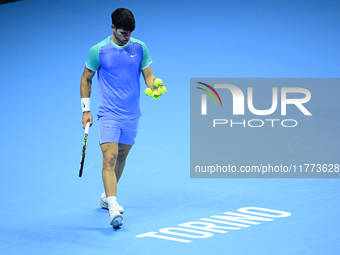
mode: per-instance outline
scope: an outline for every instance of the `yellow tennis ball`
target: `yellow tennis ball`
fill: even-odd
[[[154,81],[154,85],[157,87],[160,85],[158,84],[162,84],[162,80],[158,78],[157,77]]]
[[[146,88],[145,91],[145,93],[147,96],[151,96],[153,92],[154,91],[150,88]]]
[[[165,86],[161,86],[158,88],[158,92],[161,94],[167,93],[167,90]]]
[[[159,98],[161,94],[157,91],[153,91],[152,96],[154,99],[158,99]]]

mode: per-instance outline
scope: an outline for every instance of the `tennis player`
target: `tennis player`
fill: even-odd
[[[118,204],[117,199],[117,184],[122,174],[128,154],[135,141],[138,129],[138,125],[141,114],[139,103],[140,97],[140,73],[142,73],[146,84],[151,89],[156,90],[153,82],[155,78],[152,72],[150,65],[152,61],[146,44],[130,36],[135,28],[135,20],[131,11],[124,8],[120,8],[111,13],[113,34],[92,47],[89,50],[83,74],[81,78],[80,93],[83,113],[82,122],[84,129],[87,122],[93,123],[93,118],[90,111],[90,100],[92,80],[96,71],[98,77],[99,99],[98,119],[99,129],[100,146],[103,154],[103,164],[102,175],[105,191],[101,196],[100,204],[104,209],[109,209],[110,223],[115,229],[123,224],[123,207]]]

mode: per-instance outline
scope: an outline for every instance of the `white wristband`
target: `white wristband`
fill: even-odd
[[[82,110],[82,112],[89,111],[90,111],[90,98],[81,98]]]

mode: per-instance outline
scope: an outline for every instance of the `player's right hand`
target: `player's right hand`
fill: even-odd
[[[90,112],[91,111],[87,111],[83,113],[82,120],[83,128],[84,130],[86,125],[89,121],[90,122],[90,126],[92,126],[93,122],[93,118]]]

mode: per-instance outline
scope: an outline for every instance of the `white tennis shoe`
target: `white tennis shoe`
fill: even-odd
[[[114,207],[109,210],[110,222],[110,226],[111,224],[113,228],[119,228],[122,224],[123,226],[123,218],[118,209],[116,208],[118,207]]]
[[[105,193],[102,193],[101,196],[100,201],[100,205],[103,209],[107,209],[108,210],[109,208],[106,196],[105,197]],[[116,206],[120,214],[123,214],[124,212],[124,211],[123,207],[118,204],[118,202],[116,202]]]

